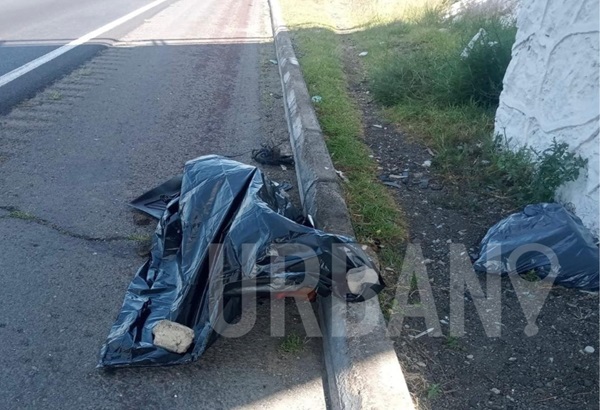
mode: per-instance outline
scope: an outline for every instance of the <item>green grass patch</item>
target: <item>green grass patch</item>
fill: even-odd
[[[328,28],[309,28],[313,25],[327,26],[332,22],[325,17],[329,14],[320,14],[318,6],[312,9],[312,14],[301,17],[294,12],[299,8],[290,0],[282,1],[285,14],[291,27],[294,44],[310,94],[321,96],[321,101],[315,104],[315,109],[336,169],[343,171],[348,180],[343,186],[357,239],[362,242],[393,243],[406,237],[401,214],[388,191],[376,179],[377,171],[375,161],[370,157],[371,153],[362,140],[362,116],[360,110],[349,96],[347,79],[343,71],[340,36]]]
[[[53,90],[48,93],[48,98],[51,100],[58,101],[62,99],[63,98],[62,93],[58,92],[60,91]]]
[[[441,386],[438,384],[433,383],[429,386],[427,390],[427,398],[430,400],[434,400],[440,396],[442,392]]]
[[[463,348],[458,338],[453,336],[448,336],[445,341],[445,345],[450,349],[455,350],[463,350]]]
[[[34,221],[38,219],[35,216],[28,213],[24,211],[16,210],[14,210],[9,213],[9,217],[17,219],[19,219],[27,221]]]
[[[288,353],[297,353],[303,350],[304,346],[304,340],[300,336],[295,333],[291,333],[284,338],[281,343],[279,348],[281,352]]]
[[[462,195],[455,195],[450,188],[450,202],[458,207],[476,210],[479,203],[471,200],[475,195],[464,195],[465,191],[509,201],[516,207],[529,203],[552,202],[557,188],[566,182],[575,180],[586,163],[582,158],[571,154],[567,144],[554,142],[545,152],[537,152],[528,147],[514,147],[501,136],[494,137],[494,120],[505,72],[510,60],[516,29],[499,15],[466,15],[458,21],[444,19],[444,2],[417,8],[387,24],[373,24],[351,35],[359,50],[369,51],[368,57],[362,59],[374,97],[384,108],[384,114],[409,134],[435,151],[434,166],[447,180],[447,185]],[[466,46],[482,28],[482,35],[465,56],[461,55]]]

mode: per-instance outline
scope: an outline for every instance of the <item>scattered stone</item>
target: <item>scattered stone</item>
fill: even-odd
[[[500,390],[496,388],[494,388],[490,389],[491,392],[497,395],[498,395],[502,392]]]
[[[448,239],[446,242],[447,244],[451,244],[452,243],[452,239]]]
[[[283,171],[287,171],[287,167],[285,165],[281,164],[280,165],[280,166]]]
[[[275,60],[271,59],[269,60],[272,64],[276,65],[279,63]]]
[[[403,187],[402,186],[396,182],[383,182],[384,184],[385,185],[397,188],[399,189]]]
[[[339,178],[342,179],[343,182],[348,183],[349,183],[349,180],[342,171],[338,170],[335,171]]]
[[[389,177],[391,179],[402,179],[403,177],[404,176],[394,174],[390,174]]]
[[[409,172],[408,170],[404,170],[401,176],[402,178],[402,182],[406,184],[408,183],[409,177]]]
[[[554,362],[554,358],[552,357],[550,357],[549,360],[550,363],[553,363]]]
[[[418,364],[417,365],[421,367],[426,367],[426,364],[424,362],[420,361],[416,363]]]
[[[507,360],[512,362],[517,360],[517,358],[515,357],[511,357]]]
[[[314,95],[316,96],[312,96],[311,99],[313,103],[321,103],[322,101],[322,97],[318,95]]]
[[[474,355],[471,354],[466,356],[468,358],[466,359],[472,360],[474,359]]]
[[[367,286],[369,286],[378,282],[378,276],[377,272],[373,269],[366,266],[360,266],[360,267],[351,269],[347,272],[346,279],[348,287],[351,293],[357,294],[361,294]]]
[[[161,347],[169,351],[180,354],[185,353],[193,342],[194,330],[178,323],[167,320],[161,320],[153,327],[152,332],[154,336],[154,345]]]
[[[382,125],[378,124],[373,124],[373,127],[380,129],[384,128],[383,127]]]
[[[443,319],[442,320],[441,318],[440,323],[447,325],[449,324],[448,321],[447,321]]]
[[[432,259],[425,259],[422,263],[426,265],[430,264],[434,262]]]
[[[427,167],[427,168],[431,166],[432,162],[431,160],[427,160],[425,161],[424,161],[422,165],[423,167]]]
[[[360,52],[358,55],[359,57],[363,57],[368,55],[368,52],[366,51],[362,51],[364,52]]]
[[[584,348],[584,352],[588,354],[591,354],[595,352],[595,351],[594,347],[590,346],[587,346]]]
[[[443,185],[440,183],[436,181],[432,181],[431,183],[430,181],[429,187],[430,189],[435,191],[439,191],[443,189]]]

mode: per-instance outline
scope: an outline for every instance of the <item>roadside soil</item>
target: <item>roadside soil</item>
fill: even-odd
[[[377,162],[380,180],[394,185],[388,187],[405,215],[410,243],[421,245],[443,335],[412,338],[428,328],[422,318],[405,318],[394,341],[396,350],[412,393],[420,408],[452,410],[477,409],[599,409],[598,366],[598,294],[557,287],[551,289],[537,319],[538,333],[528,337],[524,331],[527,321],[510,280],[503,278],[501,288],[501,337],[488,337],[469,292],[465,291],[465,336],[457,338],[449,336],[449,243],[464,244],[467,252],[473,253],[487,229],[502,218],[515,211],[511,204],[466,190],[461,184],[438,175],[434,169],[425,165],[436,153],[403,131],[402,124],[391,124],[383,118],[380,108],[369,95],[366,78],[360,59],[350,37],[343,38],[345,70],[349,80],[349,91],[363,113],[364,139]],[[393,297],[397,274],[385,269],[389,290],[388,298]],[[403,256],[407,245],[399,243],[397,251]],[[586,346],[594,346],[595,352],[589,355],[583,351]],[[417,290],[408,300],[419,300]],[[485,293],[485,278],[480,277],[481,286]],[[408,180],[398,177],[408,173]],[[382,306],[392,305],[383,301]]]

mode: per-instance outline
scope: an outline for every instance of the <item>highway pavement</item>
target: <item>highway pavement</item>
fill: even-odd
[[[5,113],[13,106],[26,98],[31,97],[41,88],[67,74],[74,68],[114,42],[115,40],[174,2],[176,0],[104,0],[100,2],[91,0],[3,0],[0,4],[0,113]],[[49,54],[92,33],[83,44],[55,57],[46,59]],[[13,73],[40,59],[45,63],[35,70]],[[9,76],[11,81],[5,84]]]
[[[259,305],[257,323],[245,337],[220,339],[198,362],[186,366],[105,371],[96,368],[98,353],[121,306],[126,287],[144,259],[140,254],[144,239],[153,232],[154,224],[139,224],[127,202],[181,171],[184,162],[204,154],[229,155],[242,162],[253,163],[250,152],[264,143],[279,144],[284,151],[289,150],[277,66],[268,61],[275,59],[266,0],[182,0],[165,2],[116,34],[109,44],[64,66],[43,65],[18,78],[28,78],[29,89],[11,89],[12,81],[0,87],[0,98],[5,108],[0,117],[0,357],[0,409],[228,409],[238,408],[325,409],[320,339],[307,338],[299,350],[290,353],[281,348],[283,337],[271,337],[269,303]],[[141,0],[119,1],[10,0],[0,4],[1,78],[27,60],[35,59],[151,2]],[[292,303],[286,304],[286,332],[302,335],[303,327]],[[295,183],[294,169],[263,168],[273,179]],[[7,51],[10,43],[52,41],[44,46],[15,46],[23,50]],[[50,73],[42,82],[33,84],[29,76]],[[9,102],[6,89],[19,96]],[[78,53],[82,44],[65,54]]]

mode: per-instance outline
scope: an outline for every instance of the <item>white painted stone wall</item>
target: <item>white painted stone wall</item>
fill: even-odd
[[[513,144],[528,145],[538,150],[546,149],[554,139],[567,142],[573,151],[588,159],[588,167],[582,171],[579,179],[560,188],[557,193],[557,200],[572,205],[575,212],[595,235],[599,236],[599,91],[599,0],[522,0],[517,20],[518,30],[516,41],[512,51],[512,59],[504,79],[504,87],[496,117],[496,133],[505,134]]]

